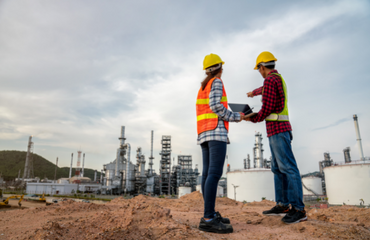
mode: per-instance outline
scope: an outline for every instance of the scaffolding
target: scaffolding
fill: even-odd
[[[171,136],[162,136],[161,145],[162,143],[162,150],[160,154],[161,156],[160,165],[160,169],[159,186],[160,194],[166,194],[171,195],[170,191],[171,191],[170,187],[171,181]]]

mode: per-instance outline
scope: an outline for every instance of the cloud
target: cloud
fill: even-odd
[[[43,149],[42,155],[50,159],[60,156],[60,164],[68,166],[70,153],[80,148],[85,152],[88,165],[101,170],[101,165],[114,159],[121,125],[126,126],[127,141],[135,148],[141,146],[145,154],[149,157],[150,143],[150,131],[154,130],[154,145],[155,163],[154,168],[158,167],[161,135],[172,135],[172,153],[175,158],[180,153],[193,155],[194,163],[201,165],[200,148],[196,144],[195,100],[199,85],[204,76],[202,69],[202,59],[211,52],[219,54],[225,62],[223,78],[230,102],[248,103],[258,109],[262,106],[259,98],[248,99],[244,93],[262,85],[263,79],[253,69],[258,52],[268,50],[273,51],[279,60],[277,66],[287,82],[289,90],[289,108],[292,120],[297,160],[307,171],[316,170],[317,164],[312,159],[321,160],[322,149],[340,152],[342,146],[352,146],[351,138],[352,128],[344,125],[343,116],[363,112],[362,132],[370,131],[367,124],[370,115],[362,110],[367,109],[369,100],[367,76],[360,64],[367,61],[362,57],[370,53],[369,48],[365,48],[370,31],[365,23],[369,21],[369,3],[365,1],[342,1],[322,2],[302,1],[298,3],[267,1],[271,10],[261,11],[263,4],[249,1],[209,2],[189,1],[185,2],[159,1],[153,3],[145,1],[104,3],[92,0],[89,4],[67,1],[55,3],[40,1],[29,3],[13,1],[3,1],[0,10],[0,77],[0,146],[4,149],[26,149],[28,135],[34,135],[35,151]],[[262,132],[264,137],[265,158],[270,156],[264,123],[252,125],[244,122],[239,124],[232,124],[229,136],[232,144],[228,146],[228,160],[233,168],[241,168],[243,160],[248,153],[252,156],[255,132]],[[329,141],[316,130],[327,129],[337,139]],[[332,124],[312,130],[312,126],[320,126],[330,119],[342,119]],[[333,127],[339,124],[343,127],[340,137]],[[369,144],[365,136],[363,142]]]

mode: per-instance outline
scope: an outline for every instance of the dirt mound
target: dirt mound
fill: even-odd
[[[354,207],[352,206],[338,206],[325,209],[313,209],[308,212],[308,215],[310,218],[328,222],[353,222],[357,224],[355,225],[370,227],[370,209]]]
[[[216,202],[216,211],[229,218],[235,231],[231,234],[223,235],[202,232],[197,229],[204,210],[202,196],[198,191],[178,199],[171,199],[157,198],[140,195],[131,199],[117,198],[106,204],[98,204],[67,201],[48,206],[36,204],[31,208],[12,210],[11,214],[5,211],[0,211],[0,239],[150,239],[229,239],[233,240],[244,239],[370,239],[370,209],[365,209],[348,206],[338,207],[330,207],[326,209],[312,209],[307,211],[308,221],[297,224],[288,225],[282,222],[280,216],[263,216],[261,212],[276,204],[267,200],[245,204],[226,198],[218,198]]]
[[[275,206],[276,204],[275,202],[267,200],[263,200],[259,202],[253,201],[255,202],[246,203],[245,206],[256,206],[271,207]]]
[[[189,194],[187,194],[181,197],[180,199],[184,201],[203,201],[203,197],[201,193],[199,191],[195,191]]]
[[[76,236],[86,239],[169,239],[178,238],[199,239],[198,234],[188,225],[179,223],[172,219],[171,210],[152,203],[152,201],[148,201],[148,197],[143,196],[139,196],[129,200],[118,198],[107,204],[102,206],[105,211],[95,211],[99,208],[93,208],[87,204],[80,205],[77,203],[71,203],[70,207],[76,210],[75,207],[84,208],[80,211],[92,211],[96,213],[84,218],[79,218],[62,225],[56,222],[47,222],[39,229],[34,232],[30,237],[36,239],[71,239]],[[61,213],[65,206],[60,206],[58,211]],[[114,205],[119,207],[112,209]]]

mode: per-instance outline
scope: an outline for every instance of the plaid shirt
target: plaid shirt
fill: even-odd
[[[237,112],[231,112],[220,103],[222,98],[223,90],[223,82],[217,78],[213,81],[211,90],[209,96],[209,104],[210,108],[214,113],[218,115],[218,124],[216,129],[208,131],[203,132],[198,135],[197,144],[199,145],[207,141],[220,141],[230,143],[228,137],[228,132],[226,129],[223,121],[235,122],[240,120],[240,114]]]
[[[284,109],[284,105],[285,97],[281,77],[271,74],[272,73],[278,73],[278,70],[274,70],[265,78],[263,86],[253,91],[253,96],[262,95],[262,107],[260,111],[259,110],[258,115],[251,118],[251,122],[255,123],[259,122],[264,121],[266,117],[273,113],[280,113]],[[289,121],[284,122],[274,121],[266,121],[267,137],[280,133],[288,131],[292,131],[292,129]],[[263,94],[261,93],[263,88]]]

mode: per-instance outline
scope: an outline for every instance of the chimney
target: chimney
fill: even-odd
[[[356,114],[354,116],[353,114],[354,123],[357,137],[357,141],[360,153],[360,160],[364,160],[364,156],[363,152],[361,139],[359,127],[358,122],[358,118]]]
[[[71,162],[69,174],[69,178],[73,177],[70,175],[72,175],[72,171],[73,159],[73,152],[71,155]]]

